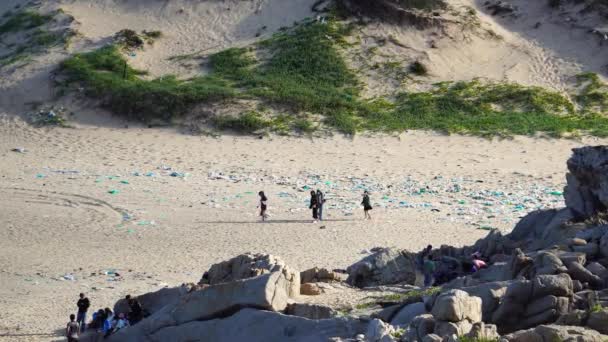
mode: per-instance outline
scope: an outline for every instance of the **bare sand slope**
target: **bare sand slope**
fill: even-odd
[[[566,161],[572,147],[605,141],[541,140],[526,138],[493,142],[477,138],[411,133],[399,137],[303,139],[283,138],[260,139],[224,136],[218,139],[180,135],[171,130],[82,127],[74,129],[32,129],[16,119],[4,118],[0,127],[0,187],[4,195],[0,197],[0,333],[48,333],[60,328],[73,307],[76,294],[84,290],[93,298],[93,307],[110,306],[115,298],[128,293],[137,293],[196,280],[210,264],[247,251],[273,253],[282,257],[299,270],[314,266],[344,268],[364,255],[360,252],[376,246],[395,246],[417,251],[428,244],[470,244],[486,233],[479,224],[489,224],[508,232],[518,217],[538,206],[549,207],[563,205],[559,196],[554,200],[545,191],[562,188]],[[325,222],[313,224],[307,206],[307,193],[301,189],[308,186],[325,190],[329,199]],[[270,197],[271,222],[257,223],[255,193],[263,188]],[[359,205],[361,189],[370,187],[375,208],[372,222],[362,221]],[[532,198],[521,210],[508,201],[524,201],[525,196]],[[494,212],[483,211],[484,201],[492,201]],[[123,276],[118,279],[104,273],[114,270]],[[14,147],[25,147],[26,153],[10,152]],[[170,176],[172,172],[187,173],[185,178]],[[31,339],[49,340],[51,336],[35,336]],[[457,193],[450,188],[457,183],[461,187]],[[400,206],[394,200],[408,202],[409,206]],[[549,200],[536,203],[538,195]],[[21,341],[30,339],[20,335],[14,339]],[[488,199],[473,199],[480,194]]]

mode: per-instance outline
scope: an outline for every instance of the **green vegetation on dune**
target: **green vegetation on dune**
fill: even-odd
[[[186,113],[196,105],[216,103],[220,101],[244,99],[269,105],[282,114],[274,117],[251,111],[227,118],[216,118],[211,121],[219,128],[248,132],[265,129],[281,132],[292,130],[310,132],[316,128],[305,113],[314,114],[322,118],[325,125],[346,133],[352,133],[365,130],[390,132],[414,129],[489,136],[498,135],[528,135],[540,132],[554,136],[582,131],[593,135],[608,136],[608,119],[601,115],[606,111],[607,99],[606,87],[597,76],[580,76],[581,90],[574,103],[562,94],[541,88],[504,83],[486,83],[476,80],[466,82],[442,83],[425,92],[403,92],[391,100],[383,98],[363,99],[361,95],[362,86],[355,73],[348,66],[341,53],[341,49],[348,45],[345,40],[352,27],[331,20],[327,23],[308,21],[281,32],[253,47],[228,49],[209,56],[210,74],[187,80],[180,80],[172,76],[146,80],[141,77],[145,72],[126,66],[126,59],[117,47],[109,46],[92,52],[76,55],[61,64],[69,83],[77,82],[84,85],[88,94],[102,98],[104,104],[114,112],[136,119],[148,121],[158,119],[169,121]],[[416,70],[421,71],[425,65],[416,65]]]
[[[60,11],[48,15],[44,15],[30,9],[26,9],[16,12],[7,12],[0,19],[0,40],[5,40],[6,36],[22,33],[24,37],[12,38],[16,43],[8,44],[9,52],[0,56],[0,67],[16,63],[16,62],[27,60],[33,55],[42,53],[55,46],[66,44],[72,35],[72,32],[68,30],[60,31],[48,31],[42,27],[51,22]]]
[[[39,27],[49,22],[53,19],[53,15],[43,15],[37,12],[30,10],[25,10],[14,13],[10,12],[5,13],[3,17],[7,19],[0,25],[0,37],[7,33],[12,33],[35,28]]]

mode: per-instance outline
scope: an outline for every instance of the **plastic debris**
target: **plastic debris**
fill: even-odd
[[[26,149],[22,147],[19,147],[11,149],[12,152],[22,153],[26,153]]]
[[[120,191],[115,189],[112,189],[107,192],[112,195],[116,195],[120,193]]]

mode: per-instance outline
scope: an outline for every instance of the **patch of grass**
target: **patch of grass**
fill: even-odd
[[[11,12],[7,12],[3,17],[6,19],[0,26],[0,37],[7,33],[12,33],[35,28],[39,27],[49,22],[53,19],[53,15],[44,15],[34,11],[30,10],[25,10],[23,11],[19,11],[15,13]]]
[[[271,122],[263,117],[257,112],[253,111],[243,113],[237,117],[223,116],[215,117],[213,121],[214,125],[218,128],[224,130],[231,130],[243,133],[251,133],[271,126]]]
[[[57,11],[53,14],[43,15],[31,10],[24,10],[5,16],[8,18],[0,27],[0,37],[6,34],[21,32],[25,32],[25,36],[20,40],[18,44],[15,43],[8,46],[12,51],[0,57],[0,67],[5,66],[30,59],[32,55],[44,52],[49,48],[62,44],[66,44],[72,36],[70,30],[58,31],[49,31],[41,26],[50,22],[59,11]]]
[[[81,83],[85,85],[87,94],[102,99],[104,106],[115,112],[137,120],[148,122],[154,119],[164,120],[168,121],[183,114],[196,104],[221,100],[234,97],[236,92],[225,80],[211,76],[199,77],[188,80],[179,80],[172,76],[168,76],[152,80],[144,80],[139,77],[147,72],[134,69],[127,64],[125,58],[116,46],[107,46],[95,51],[76,55],[62,63],[61,68],[65,73],[67,77],[66,83]]]
[[[422,63],[418,61],[414,61],[416,62],[411,63],[409,67],[409,71],[414,74],[420,76],[424,76],[428,75],[428,68]]]
[[[583,73],[576,76],[580,91],[576,96],[576,100],[581,106],[584,112],[591,113],[604,113],[608,112],[608,85],[602,82],[597,74],[593,73]]]
[[[77,82],[84,85],[88,94],[102,99],[106,107],[119,114],[146,121],[154,119],[169,120],[184,114],[195,105],[231,99],[253,99],[264,105],[282,109],[291,114],[265,119],[251,113],[217,122],[216,126],[244,131],[268,128],[284,134],[289,128],[309,133],[314,127],[312,123],[297,114],[310,113],[322,116],[324,124],[349,134],[364,130],[392,132],[410,129],[428,130],[484,136],[509,135],[530,135],[539,132],[554,136],[583,131],[598,136],[608,136],[608,119],[600,115],[608,108],[603,86],[596,76],[580,76],[582,92],[575,100],[588,110],[578,111],[570,100],[561,94],[537,87],[530,87],[506,83],[484,83],[478,80],[437,84],[427,92],[402,92],[393,100],[378,98],[365,100],[360,97],[361,86],[355,73],[349,69],[339,49],[345,44],[345,37],[352,29],[333,20],[324,23],[309,21],[278,33],[254,47],[265,52],[257,55],[252,48],[232,48],[209,56],[210,75],[183,81],[171,76],[146,81],[140,77],[144,72],[129,67],[119,49],[112,46],[88,53],[76,55],[63,63],[62,68],[68,76],[68,83]],[[424,74],[428,71],[422,63],[415,63],[410,68],[411,73]],[[255,55],[268,56],[259,61]],[[398,64],[391,64],[386,67],[398,68]]]
[[[597,303],[590,308],[590,312],[593,313],[603,311],[603,309],[604,309],[602,305],[598,303]]]
[[[403,336],[405,332],[405,329],[401,328],[399,328],[394,331],[390,333],[391,337],[393,337],[395,339],[400,340]]]
[[[366,128],[393,131],[408,129],[428,129],[450,133],[461,133],[485,136],[502,135],[529,135],[539,132],[543,132],[553,136],[558,136],[568,132],[585,131],[598,136],[605,136],[608,132],[608,119],[597,115],[580,115],[569,100],[561,94],[537,87],[527,87],[515,84],[493,83],[482,83],[477,81],[437,84],[433,90],[426,92],[401,93],[396,99],[396,109],[385,111],[372,111],[366,122]]]

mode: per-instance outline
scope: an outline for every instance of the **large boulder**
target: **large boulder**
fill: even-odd
[[[473,325],[470,321],[466,319],[458,322],[438,321],[436,322],[435,329],[434,333],[439,336],[446,338],[446,337],[457,336],[463,336],[469,334],[473,327]]]
[[[244,308],[254,308],[275,311],[281,311],[285,309],[288,303],[287,282],[282,272],[275,272],[256,277],[210,286],[202,290],[192,292],[180,298],[178,302],[164,307],[138,324],[123,330],[112,336],[111,341],[132,341],[128,338],[151,336],[160,330],[173,326],[177,326],[196,321],[212,320],[218,318],[226,317]]]
[[[335,316],[337,312],[330,307],[322,305],[314,304],[298,303],[288,304],[284,314],[291,315],[311,319],[328,319]]]
[[[565,240],[576,236],[576,231],[565,228],[564,224],[574,218],[573,213],[567,208],[562,209],[553,209],[537,211],[531,213],[527,215],[517,224],[513,230],[507,237],[513,241],[524,242],[528,242],[533,249],[543,249]]]
[[[418,303],[413,303],[402,308],[392,319],[390,323],[395,326],[404,326],[409,325],[414,318],[418,316],[426,313],[425,303],[421,302],[416,302]]]
[[[378,319],[373,319],[369,324],[365,336],[366,341],[373,342],[385,342],[394,341],[391,335],[395,332],[395,329],[389,324],[382,321]]]
[[[475,286],[461,288],[460,290],[467,292],[469,295],[481,298],[482,300],[482,321],[491,321],[492,313],[498,308],[501,298],[505,296],[509,282],[489,282],[491,283],[486,283]]]
[[[407,335],[406,341],[411,341],[413,342],[418,341],[422,341],[424,337],[428,335],[433,333],[435,329],[436,321],[434,316],[430,314],[424,314],[414,318],[410,324]]]
[[[145,310],[150,314],[153,314],[167,305],[174,304],[178,302],[180,298],[190,292],[194,288],[191,286],[185,285],[180,287],[168,288],[164,288],[157,291],[137,296],[137,299]],[[114,306],[114,313],[129,313],[129,307],[125,299],[120,299]]]
[[[208,272],[205,273],[199,283],[212,285],[250,278],[265,274],[281,271],[286,279],[287,292],[290,297],[297,297],[300,292],[300,273],[286,265],[284,261],[278,257],[268,254],[254,254],[246,253],[233,258],[229,260],[212,265]]]
[[[299,273],[300,274],[300,280],[302,284],[309,283],[326,282],[343,281],[341,274],[322,268],[315,267]]]
[[[540,251],[536,256],[534,260],[535,275],[566,273],[568,271],[559,257],[553,253],[548,251]]]
[[[482,301],[480,297],[470,296],[467,292],[460,290],[450,290],[439,295],[435,301],[432,310],[432,314],[437,320],[451,322],[459,322],[464,320],[468,320],[471,322],[480,322],[482,318]]]
[[[608,334],[608,309],[602,309],[602,310],[591,312],[587,321],[587,326],[603,334]]]
[[[347,281],[350,284],[357,287],[364,287],[402,283],[413,285],[416,283],[416,266],[415,255],[406,251],[393,248],[384,248],[348,267],[347,271],[349,275]]]
[[[519,331],[503,336],[501,341],[518,342],[540,342],[561,341],[584,342],[605,342],[608,338],[606,335],[602,335],[596,331],[582,327],[575,326],[555,325],[540,325],[540,326],[527,330]]]
[[[537,276],[532,280],[533,284],[533,288],[532,295],[533,298],[538,298],[549,295],[559,296],[566,297],[571,296],[573,292],[573,285],[572,280],[568,274],[559,274],[557,275],[543,275]]]
[[[600,212],[605,211],[608,207],[608,146],[587,146],[573,149],[573,154],[567,162],[569,172],[566,177],[567,183],[564,192],[564,196],[566,205],[578,218],[583,219],[591,217]]]
[[[192,341],[207,342],[232,342],[237,341],[260,342],[276,341],[317,342],[325,342],[333,338],[350,338],[365,331],[365,324],[357,320],[341,318],[318,320],[310,320],[305,318],[284,315],[279,313],[252,309],[244,309],[229,317],[205,321],[195,321],[180,325],[163,328],[155,333],[147,340],[137,336],[132,339],[116,339],[112,338],[108,341],[146,342],[150,341],[161,342],[188,342]]]

